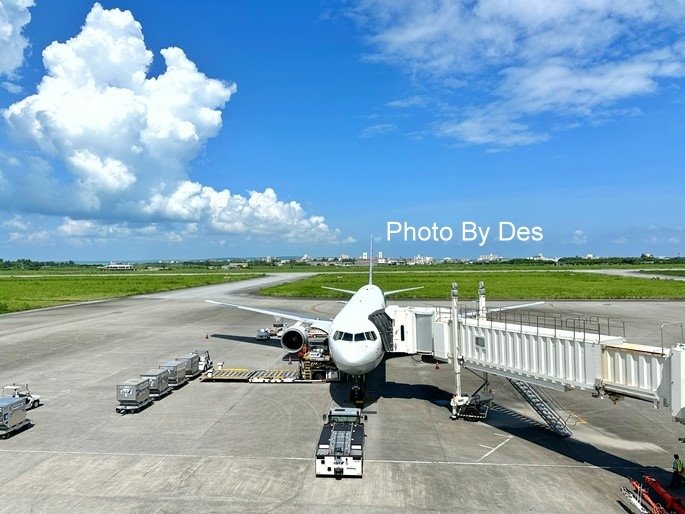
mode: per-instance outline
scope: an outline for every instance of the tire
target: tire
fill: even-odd
[[[39,400],[36,400],[32,402],[31,408],[37,408],[40,404]]]
[[[474,406],[468,406],[464,411],[464,419],[468,421],[474,422],[479,420],[476,416],[480,416],[480,412],[478,408]]]

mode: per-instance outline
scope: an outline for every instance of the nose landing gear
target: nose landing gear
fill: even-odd
[[[360,409],[364,409],[365,398],[365,394],[366,384],[365,375],[360,376],[354,376],[354,384],[350,391],[350,402]]]

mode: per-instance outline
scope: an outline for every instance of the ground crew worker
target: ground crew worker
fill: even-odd
[[[673,458],[672,467],[672,476],[671,481],[669,487],[675,487],[676,489],[680,488],[681,484],[681,480],[683,469],[683,461],[680,459],[678,454],[674,454]]]
[[[452,412],[451,419],[456,420],[457,418],[457,413],[458,401],[457,396],[455,393],[450,401],[450,405],[452,409]]]

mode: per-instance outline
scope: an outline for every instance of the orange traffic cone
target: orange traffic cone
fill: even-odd
[[[206,339],[210,338],[209,337],[207,332],[205,338]]]

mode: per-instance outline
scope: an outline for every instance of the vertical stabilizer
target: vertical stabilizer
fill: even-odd
[[[369,285],[373,285],[373,236],[371,236],[370,243],[369,264]]]

